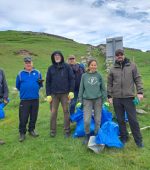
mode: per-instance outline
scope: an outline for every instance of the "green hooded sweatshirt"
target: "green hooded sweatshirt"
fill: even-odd
[[[91,72],[87,72],[83,74],[81,79],[79,92],[78,99],[79,97],[79,102],[83,103],[83,99],[96,99],[100,97],[102,97],[103,101],[106,100],[106,91],[105,87],[104,82],[101,76],[98,72],[90,73]]]

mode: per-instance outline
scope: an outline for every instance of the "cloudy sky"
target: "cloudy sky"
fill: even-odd
[[[78,42],[84,43],[88,43],[93,45],[97,45],[106,42],[106,38],[122,36],[124,41],[124,46],[129,47],[138,48],[144,50],[150,49],[150,0],[84,0],[21,0],[0,0],[0,31],[7,30],[11,30],[32,31],[49,33],[58,35],[73,39]]]

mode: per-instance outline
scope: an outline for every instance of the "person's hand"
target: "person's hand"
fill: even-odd
[[[4,99],[4,103],[7,104],[8,103],[8,99]]]
[[[109,108],[110,104],[109,102],[104,102],[104,104],[103,105],[107,108]]]
[[[81,101],[80,103],[79,101],[76,105],[77,108],[80,108],[82,105]]]
[[[47,96],[46,101],[50,103],[52,102],[52,97],[51,96]]]
[[[113,102],[112,98],[109,98],[108,101],[111,105]]]
[[[69,92],[68,97],[69,101],[70,100],[74,98],[74,93],[73,92]]]
[[[142,95],[144,94],[137,94],[137,98],[138,98],[140,102],[142,100],[144,96]]]

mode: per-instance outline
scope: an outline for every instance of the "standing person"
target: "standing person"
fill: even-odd
[[[124,143],[126,143],[128,139],[128,133],[126,128],[125,117],[125,112],[126,110],[129,122],[129,123],[135,142],[138,147],[143,147],[142,138],[142,137],[136,115],[136,109],[133,100],[135,96],[134,90],[134,86],[136,86],[137,94],[138,99],[141,100],[143,99],[143,89],[141,79],[141,77],[138,72],[136,65],[124,56],[124,52],[122,49],[118,49],[115,53],[115,62],[113,67],[112,67],[108,76],[108,84],[107,86],[108,100],[110,104],[113,103],[114,108],[119,126],[120,131],[121,141]]]
[[[70,112],[70,114],[73,114],[75,112],[75,108],[77,101],[79,90],[81,78],[82,74],[85,72],[84,67],[80,65],[80,64],[76,62],[76,59],[74,55],[70,55],[68,58],[68,63],[71,67],[73,71],[75,78],[75,84],[74,93],[74,97],[70,102],[69,108]]]
[[[0,70],[0,103],[3,103],[3,101],[6,105],[8,102],[8,88],[5,76],[4,72],[1,68]],[[2,140],[0,140],[0,145],[4,144],[6,143]]]
[[[104,82],[101,75],[97,72],[97,61],[93,59],[91,59],[88,63],[88,71],[82,75],[79,92],[79,99],[80,105],[83,104],[84,116],[84,123],[85,135],[86,133],[85,139],[83,142],[83,144],[87,144],[89,140],[90,134],[90,125],[92,113],[92,110],[94,110],[95,129],[94,133],[95,135],[97,134],[100,127],[101,113],[102,103],[106,98],[106,92]]]
[[[59,104],[60,102],[61,104],[63,109],[64,115],[64,125],[65,137],[69,137],[70,135],[70,123],[68,107],[68,101],[72,99],[73,99],[74,95],[73,90],[74,92],[74,76],[72,70],[68,64],[64,62],[64,58],[62,53],[60,51],[56,51],[52,53],[51,58],[52,64],[48,69],[46,79],[46,88],[47,100],[50,104],[51,102],[51,111],[50,130],[50,135],[51,137],[55,137],[56,133],[56,127],[57,115]]]
[[[19,116],[19,128],[20,136],[19,141],[21,142],[25,140],[26,128],[27,123],[29,118],[29,123],[28,127],[29,135],[34,136],[32,137],[36,137],[40,136],[35,132],[35,126],[38,114],[39,104],[39,89],[43,86],[42,83],[42,77],[41,73],[37,70],[33,68],[33,63],[31,57],[28,57],[24,58],[24,70],[20,71],[16,78],[16,88],[19,90],[20,94]]]

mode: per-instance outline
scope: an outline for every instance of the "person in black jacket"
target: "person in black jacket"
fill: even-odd
[[[78,96],[80,84],[81,79],[82,75],[85,71],[85,70],[82,64],[77,63],[76,61],[76,57],[74,55],[70,55],[68,58],[68,63],[72,69],[75,77],[75,84],[74,93],[74,97],[71,101],[69,107],[70,114],[73,114],[75,112],[75,108],[77,103]]]
[[[6,105],[8,102],[8,88],[7,83],[5,77],[4,71],[1,69],[0,70],[0,103],[3,103],[3,101]],[[0,145],[4,144],[5,142],[1,140],[0,141]]]
[[[46,89],[47,101],[50,103],[51,107],[51,111],[50,130],[50,135],[51,137],[55,137],[56,133],[56,125],[57,115],[59,103],[61,103],[63,109],[64,115],[64,123],[65,137],[69,137],[70,135],[70,122],[69,117],[68,104],[71,99],[74,98],[74,92],[73,94],[75,84],[74,77],[72,70],[68,64],[64,62],[64,58],[62,53],[59,51],[54,51],[51,56],[52,64],[48,69],[46,79]]]

